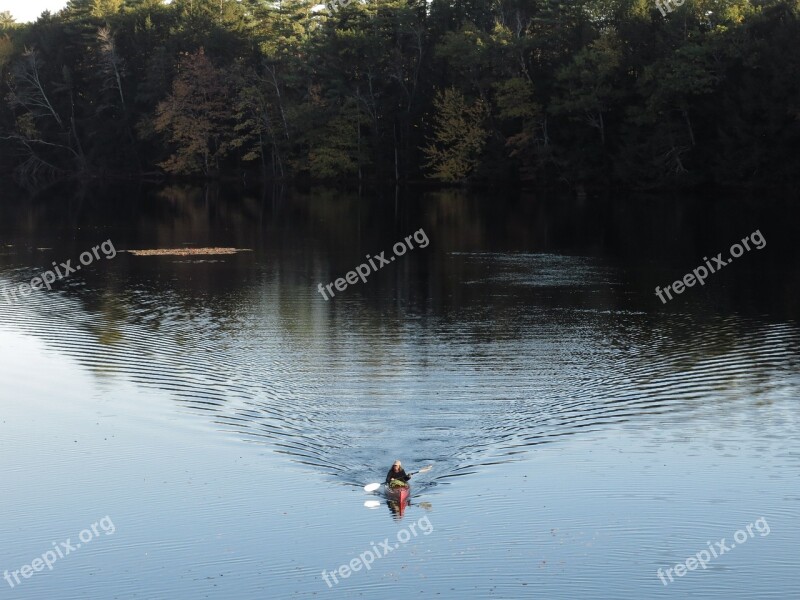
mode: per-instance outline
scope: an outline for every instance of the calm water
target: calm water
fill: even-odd
[[[64,188],[33,199],[12,192],[0,199],[0,290],[17,285],[110,239],[117,253],[15,303],[0,295],[0,458],[4,481],[0,510],[0,571],[15,571],[108,515],[113,526],[20,583],[0,581],[0,598],[301,598],[316,597],[567,598],[800,598],[800,441],[800,277],[797,208],[766,195],[750,201],[725,197],[572,199],[510,193],[410,192],[260,191],[128,186],[87,191]],[[401,519],[386,503],[368,510],[362,485],[381,480],[395,457],[410,469],[432,463],[435,469],[417,479],[411,504]],[[752,250],[665,305],[653,294],[757,229],[767,244]],[[422,228],[429,241],[328,301],[316,291],[366,260]],[[759,529],[731,550],[664,586],[657,573],[689,558],[760,519]],[[330,587],[320,573],[337,569],[386,539],[403,544]],[[247,251],[230,256],[140,257],[126,250],[227,245]]]

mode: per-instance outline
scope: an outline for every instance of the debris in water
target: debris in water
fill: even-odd
[[[247,249],[212,247],[210,248],[191,248],[167,249],[127,250],[135,256],[187,256],[210,255],[231,255],[240,252],[252,251]]]

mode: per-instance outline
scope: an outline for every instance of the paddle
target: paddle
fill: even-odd
[[[363,487],[365,492],[371,492],[375,491],[381,487],[382,483],[370,483]],[[429,465],[415,472],[412,472],[411,475],[415,475],[420,473],[424,473],[430,471],[433,467],[433,465]]]

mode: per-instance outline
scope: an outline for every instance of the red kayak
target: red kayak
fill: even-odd
[[[402,487],[390,488],[388,485],[384,485],[384,493],[387,499],[400,503],[401,508],[405,506],[410,496],[410,487]]]

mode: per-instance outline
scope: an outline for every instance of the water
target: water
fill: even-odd
[[[725,197],[572,199],[501,193],[371,191],[358,195],[326,190],[303,191],[120,187],[86,191],[65,188],[34,199],[11,195],[0,206],[0,290],[17,285],[110,239],[117,253],[15,303],[0,297],[0,458],[3,469],[0,569],[14,571],[108,515],[116,527],[13,587],[0,581],[2,592],[12,598],[261,598],[383,596],[530,598],[784,598],[798,596],[796,537],[800,504],[798,422],[800,354],[796,209],[772,199],[751,202]],[[381,480],[395,457],[409,469],[433,463],[435,469],[414,479],[414,498],[402,517],[382,502],[373,511],[364,507],[363,484]],[[767,241],[665,305],[653,294],[758,228]],[[316,290],[422,228],[429,241],[327,301]],[[665,586],[657,575],[762,518],[770,529]],[[329,586],[321,576],[398,534],[411,536],[389,554]],[[136,257],[128,249],[222,245],[245,250],[229,257]]]

